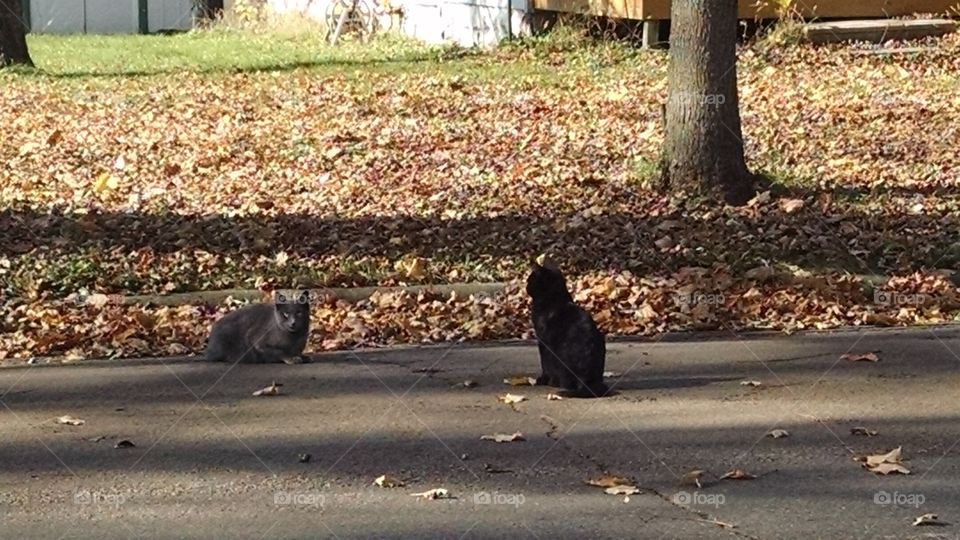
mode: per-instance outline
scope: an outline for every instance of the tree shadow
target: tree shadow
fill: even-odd
[[[358,260],[396,260],[410,254],[451,264],[474,260],[500,269],[498,274],[481,280],[502,279],[504,270],[522,267],[530,257],[547,249],[561,255],[567,273],[629,270],[642,276],[674,273],[685,267],[728,266],[734,273],[770,263],[786,263],[810,270],[843,271],[858,274],[907,273],[924,269],[948,268],[960,261],[960,248],[946,231],[960,229],[960,216],[871,211],[853,207],[827,210],[808,206],[792,214],[780,211],[748,212],[709,219],[680,210],[668,216],[647,214],[644,209],[587,217],[572,214],[551,216],[522,213],[449,219],[400,215],[345,218],[328,215],[296,213],[239,216],[97,211],[79,214],[55,208],[46,213],[28,208],[0,209],[0,256],[11,258],[14,267],[32,265],[37,261],[81,261],[92,268],[111,259],[177,255],[192,258],[196,250],[242,261],[242,268],[227,271],[220,288],[245,287],[255,273],[285,273],[263,261],[281,251],[305,261],[337,261],[325,276],[302,275],[304,285],[317,287],[375,285],[378,277],[336,268]],[[49,288],[93,286],[102,292],[140,292],[161,286],[144,280],[168,270],[144,264],[140,273],[131,267],[117,275],[116,264],[110,272],[91,271],[84,284],[59,275],[44,276]],[[655,247],[662,236],[669,236],[677,246],[669,249]],[[191,290],[192,283],[175,283],[174,291]],[[17,288],[10,282],[3,288],[15,293]]]

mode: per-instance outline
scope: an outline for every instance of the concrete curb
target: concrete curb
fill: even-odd
[[[347,288],[318,288],[310,289],[310,294],[316,296],[331,295],[341,300],[353,303],[368,299],[376,292],[386,293],[405,292],[412,294],[424,292],[445,296],[455,293],[459,296],[482,295],[494,295],[503,291],[512,282],[469,282],[467,283],[437,284],[384,287],[378,286]],[[219,305],[231,296],[234,300],[249,301],[260,301],[263,297],[263,292],[255,289],[226,289],[222,290],[186,292],[163,295],[107,295],[109,303],[123,305],[140,305],[171,306],[204,304],[211,305]],[[889,277],[880,275],[859,275],[855,276],[866,284],[876,287],[885,284]],[[763,281],[781,279],[794,280],[799,279],[791,274],[779,271],[759,279]],[[89,297],[77,298],[78,303],[89,303]],[[960,286],[960,276],[956,276],[955,282]]]
[[[659,345],[704,342],[726,343],[765,340],[817,340],[845,334],[857,334],[861,333],[895,335],[906,335],[921,334],[938,339],[960,339],[960,322],[905,326],[848,326],[823,330],[810,329],[791,333],[765,329],[732,331],[722,330],[671,332],[661,336],[607,336],[607,345],[616,344]],[[475,350],[502,347],[536,347],[536,339],[515,339],[431,343],[427,344],[401,344],[389,346],[354,349],[309,352],[312,361],[306,365],[337,359],[349,359],[355,355],[363,356],[380,355],[406,351],[459,348]],[[0,369],[70,367],[131,367],[157,365],[208,364],[201,354],[184,356],[127,358],[118,359],[98,358],[64,361],[62,357],[36,357],[32,363],[21,360],[6,359],[0,362]]]
[[[505,282],[469,283],[384,287],[334,288],[309,289],[312,296],[318,297],[329,295],[352,303],[366,300],[376,292],[386,293],[405,292],[412,294],[426,292],[442,296],[448,296],[455,292],[458,296],[483,295],[492,295],[500,292],[510,284]],[[263,296],[263,292],[253,289],[228,289],[213,291],[201,291],[163,295],[107,295],[111,303],[123,305],[143,305],[172,306],[202,304],[215,305],[220,304],[230,297],[237,300],[250,301],[259,301]],[[88,297],[77,301],[90,303]]]

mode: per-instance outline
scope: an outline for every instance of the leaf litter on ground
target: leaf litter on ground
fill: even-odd
[[[664,58],[622,53],[610,64],[606,48],[552,53],[577,89],[529,80],[530,53],[500,51],[474,57],[479,75],[465,87],[444,70],[422,74],[352,73],[318,80],[293,72],[267,75],[173,72],[143,80],[119,76],[91,87],[84,77],[47,84],[15,75],[0,86],[0,100],[24,106],[0,109],[0,162],[9,173],[0,178],[0,281],[7,323],[0,335],[0,358],[166,356],[202,352],[210,324],[231,307],[124,305],[110,300],[114,294],[146,294],[257,287],[258,282],[291,283],[307,276],[319,287],[503,281],[511,284],[502,294],[445,296],[427,293],[389,294],[355,302],[327,299],[315,305],[310,350],[319,351],[363,346],[523,337],[528,334],[528,302],[521,285],[529,255],[552,245],[575,293],[608,335],[651,335],[686,329],[774,329],[786,332],[866,325],[906,325],[950,322],[960,313],[960,292],[950,271],[960,260],[957,201],[943,195],[960,163],[955,125],[960,124],[960,97],[941,90],[960,79],[960,33],[937,39],[909,78],[889,75],[890,59],[836,54],[857,48],[800,46],[777,52],[777,69],[769,71],[769,52],[749,45],[739,52],[744,127],[751,135],[751,158],[760,169],[784,171],[783,193],[764,191],[746,207],[735,208],[646,189],[646,164],[655,164],[664,137],[658,109],[666,93]],[[880,291],[914,298],[916,302],[890,302],[870,291],[858,273],[866,254],[875,272],[888,276]],[[725,299],[722,304],[678,302],[676,289]],[[855,125],[839,138],[821,129],[823,125]],[[89,293],[102,296],[92,305],[74,300]],[[100,104],[94,111],[77,91]],[[330,103],[350,103],[347,114]]]

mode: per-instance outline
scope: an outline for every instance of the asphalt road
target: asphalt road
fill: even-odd
[[[546,400],[547,388],[505,386],[505,376],[537,373],[537,349],[531,345],[442,347],[317,355],[310,365],[231,366],[181,359],[84,363],[61,367],[32,366],[0,368],[0,538],[960,538],[960,330],[949,328],[659,343],[610,343],[607,369],[621,374],[609,380],[618,394],[599,400]],[[883,453],[900,446],[910,475],[879,476],[860,467],[855,455]],[[627,499],[584,483],[607,473],[628,476],[641,491]],[[842,353],[879,351],[877,363],[840,360]],[[506,443],[481,440],[480,435],[520,432],[526,440]],[[945,526],[912,527],[914,517],[935,512]],[[453,498],[427,501],[410,494],[444,487]],[[372,482],[385,473],[405,481],[404,487],[382,488]],[[253,397],[253,391],[279,381],[283,396]],[[718,480],[726,471],[739,468],[758,477],[751,480]],[[700,487],[683,483],[685,474],[694,469],[706,470]],[[512,406],[496,401],[506,391],[528,398]],[[78,427],[56,423],[63,414],[86,421]],[[878,431],[871,437],[850,434],[859,426]],[[788,438],[765,436],[772,429],[788,430]],[[479,384],[474,388],[454,387],[467,379]],[[114,448],[122,439],[133,442],[132,448]]]

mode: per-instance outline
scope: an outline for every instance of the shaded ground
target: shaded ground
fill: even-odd
[[[120,538],[148,536],[274,538],[526,537],[667,538],[908,538],[931,532],[956,539],[956,526],[911,529],[912,518],[931,511],[950,523],[960,520],[954,480],[960,471],[958,393],[960,330],[949,329],[869,332],[664,343],[611,343],[607,369],[615,372],[616,395],[602,400],[546,401],[547,389],[503,385],[504,376],[537,371],[536,348],[529,345],[460,346],[325,354],[302,366],[219,366],[183,359],[96,363],[62,367],[27,366],[0,370],[0,478],[5,534],[15,537]],[[853,455],[883,452],[901,445],[912,475],[879,477],[860,468]],[[605,473],[631,476],[644,491],[626,501],[582,482]],[[457,499],[425,502],[408,494],[445,486]],[[480,434],[522,432],[527,441],[501,444],[479,440]],[[678,479],[691,469],[708,470],[703,489],[681,485]],[[284,397],[254,398],[249,394],[274,380],[283,382]],[[878,350],[879,364],[841,361],[840,354]],[[408,486],[389,490],[370,484],[381,473],[402,477]],[[715,480],[734,467],[760,476],[750,481]],[[83,427],[59,426],[51,420],[66,413],[87,420]],[[496,396],[507,391],[529,397],[513,407],[497,403]],[[875,438],[850,435],[855,425],[877,430]],[[792,436],[776,440],[763,436],[774,427],[788,430]],[[481,384],[475,390],[451,387],[468,378]],[[136,448],[113,449],[121,438],[135,441]],[[704,518],[735,524],[735,530],[705,523]],[[761,380],[759,388],[740,385],[743,380]],[[297,461],[301,452],[313,455],[309,464]],[[485,492],[498,504],[483,505]]]

